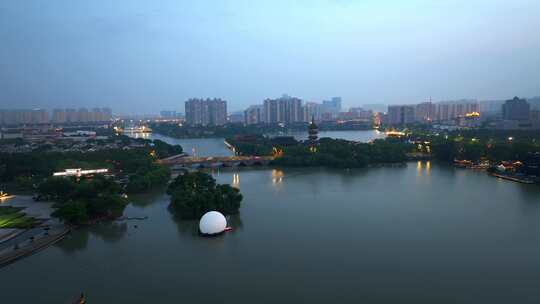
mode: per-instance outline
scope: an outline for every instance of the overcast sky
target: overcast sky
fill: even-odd
[[[273,1],[165,0],[156,1],[118,0],[2,0],[0,4],[0,108],[111,106],[116,113],[157,113],[162,109],[183,110],[183,102],[190,97],[221,97],[229,101],[229,110],[238,110],[284,93],[300,97],[307,101],[318,101],[334,96],[342,96],[345,106],[373,103],[416,103],[432,97],[436,100],[468,98],[490,99],[540,95],[540,0],[407,0],[339,0]]]

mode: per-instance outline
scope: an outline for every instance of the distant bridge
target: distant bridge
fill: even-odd
[[[173,169],[178,168],[208,168],[231,167],[265,166],[269,164],[274,158],[270,156],[241,156],[219,157],[196,157],[186,156],[185,154],[181,154],[166,158],[158,161],[158,163],[169,166]]]

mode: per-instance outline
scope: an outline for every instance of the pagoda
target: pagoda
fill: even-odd
[[[311,152],[316,152],[317,149],[316,148],[318,140],[318,128],[314,120],[314,116],[312,116],[312,119],[309,125],[308,130],[308,140]]]

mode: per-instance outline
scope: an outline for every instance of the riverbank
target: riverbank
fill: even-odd
[[[2,267],[12,263],[19,259],[23,258],[38,252],[50,246],[63,239],[70,231],[70,229],[66,227],[52,230],[48,229],[38,235],[34,235],[27,239],[7,248],[0,250],[0,267]]]
[[[16,208],[27,217],[38,220],[38,224],[34,227],[18,228],[0,229],[0,267],[7,265],[19,259],[35,253],[46,248],[59,241],[69,232],[70,228],[59,222],[59,221],[50,217],[53,211],[52,202],[37,202],[33,200],[31,196],[19,195],[5,202],[0,206],[7,207]]]
[[[535,184],[535,181],[525,177],[511,176],[509,175],[496,173],[492,172],[493,173],[487,173],[492,176],[499,178],[516,182],[526,184]]]

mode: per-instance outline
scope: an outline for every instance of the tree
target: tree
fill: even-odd
[[[38,187],[38,192],[43,196],[50,199],[55,200],[67,200],[76,188],[76,185],[72,178],[56,177],[51,177],[42,182]]]
[[[81,201],[70,201],[63,204],[52,213],[52,216],[57,217],[64,221],[68,223],[76,224],[83,223],[87,222],[89,219],[85,202]]]
[[[183,219],[198,219],[206,212],[215,210],[227,215],[238,213],[243,198],[238,189],[233,188],[229,185],[218,185],[215,180],[211,175],[200,172],[193,172],[178,176],[169,186],[167,193],[171,195],[170,210]]]
[[[240,208],[243,197],[239,190],[228,185],[218,185],[216,188],[216,194],[218,195],[217,199],[218,201],[217,206],[222,209],[219,211],[225,214],[234,214],[238,213]]]

